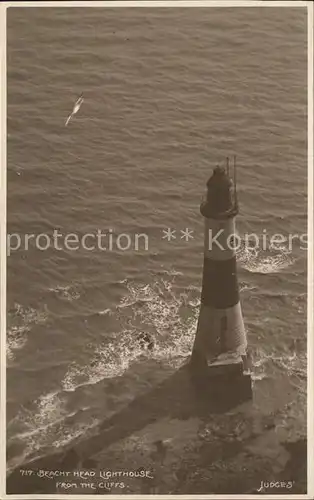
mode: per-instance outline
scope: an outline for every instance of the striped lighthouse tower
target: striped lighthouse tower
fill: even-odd
[[[244,376],[243,373],[248,370],[247,351],[247,340],[240,303],[236,264],[235,237],[235,217],[238,212],[238,208],[236,188],[236,167],[234,158],[233,173],[233,181],[229,175],[229,159],[227,159],[227,169],[220,167],[216,167],[207,183],[207,195],[200,208],[201,213],[205,219],[204,258],[201,305],[196,335],[190,365],[200,371],[206,370],[206,374],[228,374]]]

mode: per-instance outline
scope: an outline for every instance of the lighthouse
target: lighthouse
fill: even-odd
[[[233,168],[233,180],[229,174],[229,160],[227,157],[226,168],[217,165],[207,183],[207,194],[201,205],[200,210],[205,222],[204,253],[203,275],[200,311],[195,339],[190,364],[194,374],[198,374],[201,379],[212,379],[211,387],[221,391],[225,385],[231,388],[236,384],[244,390],[245,396],[251,398],[251,381],[247,350],[248,346],[247,337],[243,319],[240,301],[236,261],[236,242],[238,238],[235,231],[235,218],[238,213],[238,206],[236,186],[236,162],[234,157]]]

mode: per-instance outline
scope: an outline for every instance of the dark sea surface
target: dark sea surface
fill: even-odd
[[[242,239],[246,233],[300,235],[307,230],[307,96],[306,11],[299,8],[208,8],[198,9],[9,8],[7,29],[8,107],[8,233],[52,235],[56,228],[64,235],[102,232],[129,233],[132,243],[130,250],[98,250],[36,249],[32,240],[27,250],[12,251],[8,261],[7,410],[8,470],[27,459],[64,447],[90,434],[100,421],[113,415],[138,395],[149,390],[189,359],[199,312],[203,256],[203,221],[198,209],[211,169],[228,155],[237,154],[239,211],[237,230]],[[271,393],[272,384],[281,377],[288,382],[289,402],[300,396],[302,401],[288,418],[305,423],[306,383],[306,251],[295,238],[291,249],[285,240],[279,248],[251,249],[243,240],[237,254],[242,307],[255,365],[253,383]],[[137,334],[150,331],[156,342],[155,351],[145,351],[136,341]],[[134,250],[135,233],[147,233],[150,248]],[[66,128],[65,121],[81,93],[85,101]],[[169,242],[162,238],[162,229],[175,228],[177,239]],[[180,229],[193,229],[193,240],[181,239]]]

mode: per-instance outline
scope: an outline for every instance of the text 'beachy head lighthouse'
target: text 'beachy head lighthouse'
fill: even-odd
[[[217,166],[207,183],[207,195],[200,208],[201,213],[205,219],[204,258],[201,305],[196,335],[191,360],[191,365],[198,368],[204,367],[208,374],[213,367],[213,373],[217,371],[218,366],[221,373],[235,371],[241,375],[247,366],[247,340],[240,303],[236,263],[235,236],[235,217],[238,212],[236,185],[236,164],[234,159],[232,180],[229,174],[229,159],[225,168]]]

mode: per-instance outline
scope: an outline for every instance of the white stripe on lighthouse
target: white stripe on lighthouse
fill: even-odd
[[[205,226],[204,249],[204,257],[209,259],[221,261],[230,259],[234,257],[236,252],[233,248],[234,244],[233,242],[235,237],[235,223],[234,218],[232,218],[221,220],[205,218]]]

